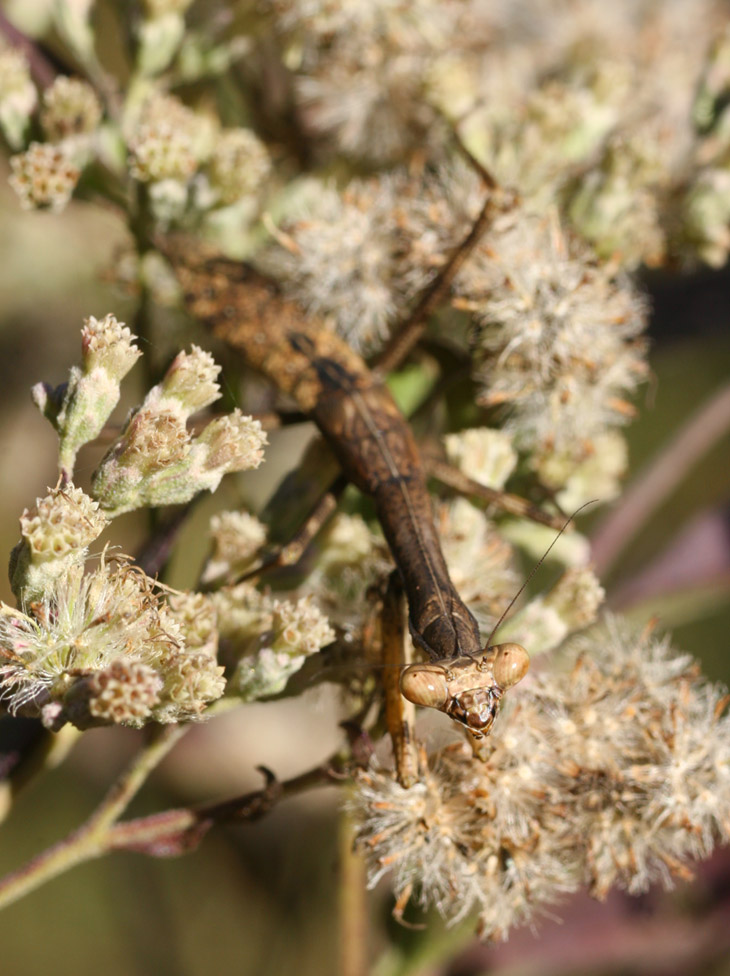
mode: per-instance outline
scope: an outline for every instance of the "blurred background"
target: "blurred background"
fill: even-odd
[[[0,917],[0,972],[16,976],[44,973],[117,976],[196,976],[211,972],[336,976],[342,971],[338,949],[338,879],[348,842],[339,813],[343,792],[327,789],[282,803],[260,822],[213,831],[191,856],[164,861],[123,853],[74,869],[7,909]],[[678,276],[649,272],[643,280],[651,308],[651,381],[642,389],[638,420],[626,429],[631,458],[628,484],[644,486],[584,523],[594,535],[610,603],[642,621],[657,616],[659,627],[673,632],[675,646],[696,656],[709,678],[730,684],[730,408],[730,274],[721,270]],[[62,217],[21,213],[0,162],[0,513],[0,550],[8,553],[18,538],[18,515],[56,481],[56,435],[31,404],[30,387],[42,379],[56,386],[77,359],[82,319],[112,312],[128,322],[135,299],[107,281],[125,231],[112,213],[75,202]],[[615,893],[602,905],[578,894],[559,907],[562,924],[550,918],[499,947],[474,945],[468,927],[447,930],[436,917],[423,929],[399,927],[390,917],[393,902],[385,886],[369,895],[369,946],[376,976],[413,973],[452,976],[555,974],[730,974],[730,852],[721,851],[697,869],[696,881],[637,899]],[[256,764],[264,764],[285,779],[328,757],[340,737],[338,697],[324,686],[294,701],[246,707],[192,731],[157,771],[129,812],[134,815],[226,798],[261,786]],[[105,729],[87,732],[66,762],[23,792],[0,834],[0,875],[11,870],[71,831],[89,815],[139,743],[137,732]],[[213,511],[242,497],[262,500],[302,446],[307,427],[274,433],[263,471],[246,475],[246,488],[230,479],[215,498],[200,507],[177,552],[174,573],[183,585],[194,579],[201,557],[198,529]],[[131,553],[144,537],[145,524],[130,514],[114,523],[112,539]],[[171,348],[191,341],[182,324],[179,333],[166,336]],[[133,373],[119,415],[138,397]],[[0,598],[13,601],[7,579],[1,579]],[[714,422],[708,444],[691,449]],[[724,389],[713,413],[700,413]],[[625,543],[613,557],[609,550],[618,537]],[[91,473],[91,455],[78,469]],[[164,359],[166,350],[145,350]]]

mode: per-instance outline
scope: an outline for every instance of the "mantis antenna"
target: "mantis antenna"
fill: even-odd
[[[546,551],[532,569],[527,577],[519,589],[501,615],[499,619],[493,628],[486,643],[487,648],[491,646],[491,642],[499,628],[516,602],[542,565],[549,554],[571,522],[575,519],[577,515],[587,507],[597,502],[599,499],[593,499],[583,504],[570,515],[553,540]]]

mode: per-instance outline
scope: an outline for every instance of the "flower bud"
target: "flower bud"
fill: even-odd
[[[33,142],[27,151],[11,157],[10,161],[12,173],[9,179],[10,184],[18,196],[22,209],[48,209],[55,213],[61,212],[69,202],[80,176],[80,170],[71,163],[66,152],[62,147]]]
[[[210,183],[224,205],[232,204],[238,200],[255,192],[268,174],[270,166],[269,156],[264,145],[251,130],[241,128],[224,131],[217,140],[209,165]]]
[[[101,121],[102,111],[100,103],[93,88],[86,81],[66,76],[60,76],[43,92],[43,107],[41,113],[41,123],[48,142],[59,143],[75,136],[87,135],[95,130]]]
[[[496,490],[502,488],[517,464],[517,455],[512,446],[512,439],[509,433],[501,430],[483,427],[469,429],[445,436],[444,441],[449,461],[461,470],[466,476]]]
[[[8,47],[0,42],[0,126],[10,146],[16,150],[23,145],[25,132],[31,115],[36,106],[37,96],[36,89],[31,79],[29,64],[21,49]]]
[[[34,508],[24,510],[20,520],[22,538],[11,554],[10,574],[12,590],[20,602],[29,605],[40,598],[56,580],[68,572],[71,566],[82,566],[86,557],[88,545],[98,537],[107,525],[107,520],[97,504],[79,488],[67,484],[64,488],[56,488],[43,498],[37,499]]]

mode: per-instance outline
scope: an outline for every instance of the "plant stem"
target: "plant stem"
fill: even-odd
[[[592,559],[598,575],[604,575],[639,532],[651,515],[665,500],[682,480],[695,462],[707,452],[730,428],[730,384],[726,384],[711,396],[692,416],[635,480],[625,493],[621,502],[601,523],[592,539]]]
[[[368,936],[365,863],[361,854],[354,846],[355,836],[351,814],[344,810],[340,816],[339,847],[339,972],[344,976],[366,976],[368,969]]]
[[[88,820],[64,839],[46,850],[22,867],[0,880],[0,908],[12,903],[50,879],[83,862],[99,856],[108,849],[111,829],[155,767],[184,733],[185,727],[172,725],[161,728],[140,750],[127,768],[113,785],[101,803]]]

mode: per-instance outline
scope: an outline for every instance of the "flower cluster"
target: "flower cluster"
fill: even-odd
[[[42,596],[25,610],[0,606],[0,630],[4,659],[0,667],[0,687],[11,711],[41,716],[45,724],[54,729],[69,721],[81,728],[112,723],[139,726],[149,721],[174,722],[198,717],[208,703],[221,696],[224,689],[223,670],[210,653],[186,646],[184,630],[150,579],[124,561],[102,558],[98,568],[84,576],[83,565],[74,565],[45,588]]]
[[[101,534],[108,521],[97,504],[80,489],[69,484],[62,488],[57,488],[44,497],[37,499],[34,508],[24,510],[20,520],[21,540],[11,553],[10,578],[14,593],[20,602],[29,605],[43,597],[44,593],[69,571],[84,564],[89,546]]]
[[[244,583],[230,589],[222,590],[213,597],[224,659],[232,665],[232,674],[229,680],[228,692],[249,701],[277,694],[283,690],[289,678],[300,669],[306,658],[333,641],[335,634],[327,619],[309,597],[302,598],[295,602],[275,600]]]
[[[56,389],[42,383],[37,384],[32,391],[34,402],[51,422],[59,434],[59,464],[61,471],[70,477],[80,447],[96,438],[104,427],[119,399],[121,381],[141,355],[128,328],[109,313],[102,321],[92,317],[87,319],[82,330],[82,365],[72,367],[69,381]]]
[[[574,641],[557,663],[520,692],[490,738],[487,762],[476,761],[464,744],[451,745],[428,757],[423,781],[405,790],[388,773],[374,764],[360,775],[354,806],[361,844],[370,864],[370,883],[391,872],[396,895],[405,897],[413,889],[422,905],[433,905],[451,922],[476,912],[483,938],[505,938],[509,929],[532,919],[567,892],[585,884],[600,898],[616,885],[633,893],[687,874],[686,860],[704,856],[730,836],[730,751],[723,690],[703,682],[693,661],[672,651],[667,641],[635,633],[615,619],[606,626]]]
[[[215,379],[219,370],[208,353],[194,346],[191,353],[180,353],[169,368],[162,381],[149,392],[142,405],[134,411],[117,441],[102,460],[92,477],[92,492],[107,512],[114,516],[138,507],[183,503],[202,490],[214,491],[225,473],[255,468],[261,463],[266,437],[259,422],[244,416],[238,411],[211,421],[197,436],[191,436],[186,427],[187,417],[218,399],[220,391]]]
[[[549,216],[541,218],[516,209],[499,220],[460,275],[456,287],[463,304],[473,313],[477,325],[475,367],[483,385],[481,400],[485,405],[508,404],[510,409],[509,427],[513,430],[516,445],[537,455],[569,452],[576,464],[594,452],[592,438],[631,417],[634,409],[625,401],[645,375],[642,300],[610,268],[600,265]]]
[[[72,195],[80,176],[80,170],[73,164],[64,148],[56,145],[32,142],[27,152],[12,157],[11,162],[12,173],[9,181],[19,198],[21,206],[25,209],[47,209],[57,213],[65,208]]]

